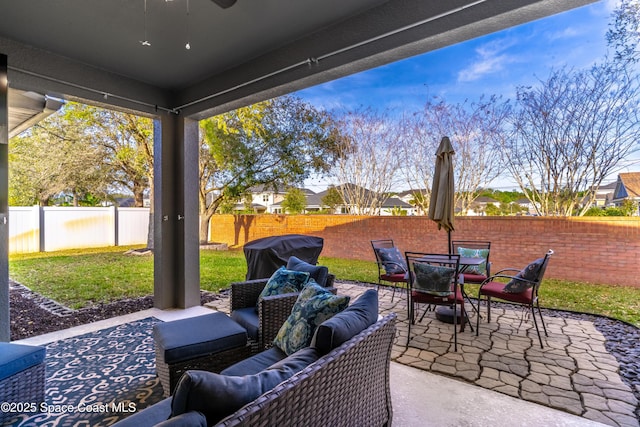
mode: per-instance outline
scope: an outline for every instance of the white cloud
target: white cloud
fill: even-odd
[[[567,27],[560,31],[555,32],[548,35],[548,39],[551,41],[574,38],[584,34],[580,29],[573,27]]]
[[[510,62],[508,55],[502,55],[498,56],[490,56],[484,57],[477,61],[458,73],[458,81],[463,82],[468,82],[478,80],[487,75],[503,70],[505,63]]]
[[[477,59],[467,67],[458,73],[458,82],[468,82],[477,80],[505,69],[505,65],[513,62],[514,58],[506,53],[509,48],[516,44],[516,39],[504,39],[493,40],[478,47],[475,51]]]

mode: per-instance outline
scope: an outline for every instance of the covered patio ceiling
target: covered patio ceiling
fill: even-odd
[[[198,119],[452,44],[589,3],[593,0],[365,0],[270,0],[258,1],[240,0],[226,9],[218,5],[233,1],[191,0],[0,0],[0,53],[8,55],[9,87],[67,99],[77,99],[152,114],[160,110],[167,110]]]

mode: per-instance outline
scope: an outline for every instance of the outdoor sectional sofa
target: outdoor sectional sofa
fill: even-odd
[[[391,426],[392,408],[389,384],[389,371],[391,348],[395,333],[395,313],[379,318],[377,294],[376,290],[368,290],[346,309],[324,322],[317,328],[311,345],[288,356],[277,347],[273,347],[235,364],[218,374],[202,371],[187,371],[180,380],[173,395],[148,408],[117,423],[117,427],[170,426],[250,426],[259,425],[298,426],[302,425],[317,426]]]

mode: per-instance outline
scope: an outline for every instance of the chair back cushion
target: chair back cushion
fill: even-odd
[[[452,294],[452,284],[456,273],[456,269],[451,267],[431,265],[426,263],[414,262],[413,264],[414,274],[414,280],[413,287],[417,290],[431,295],[442,296],[446,296]]]
[[[376,322],[378,318],[378,294],[373,288],[366,291],[355,301],[344,310],[319,325],[311,342],[311,346],[317,348],[320,354],[324,355],[353,337]]]
[[[401,253],[397,247],[393,247],[389,248],[376,248],[375,250],[377,254],[379,259],[385,270],[386,274],[391,275],[395,274],[404,273],[407,271],[406,262]]]
[[[304,286],[309,281],[310,275],[308,272],[288,270],[284,266],[281,267],[270,277],[258,298],[258,306],[262,298],[269,296],[300,292]]]
[[[476,266],[470,266],[465,270],[465,274],[466,273],[481,275],[486,276],[487,272],[486,263],[489,253],[489,249],[480,249],[459,247],[457,249],[458,253],[461,257],[472,258],[483,258],[484,262]]]
[[[504,291],[508,293],[520,293],[534,286],[539,279],[539,272],[544,262],[545,258],[539,258],[526,266],[523,270],[516,274],[515,278],[511,279],[504,287]],[[517,279],[520,278],[527,280],[527,281]]]
[[[309,346],[316,329],[320,324],[346,308],[350,298],[343,295],[335,295],[325,288],[320,287],[312,278],[300,293],[292,309],[291,313],[279,331],[273,342],[273,344],[289,355],[305,347]]]
[[[288,260],[286,267],[286,269],[291,270],[302,272],[308,272],[311,278],[312,278],[321,286],[325,287],[328,275],[328,269],[326,266],[314,265],[304,261],[292,255]]]
[[[172,418],[193,411],[200,412],[206,416],[208,426],[213,424],[242,407],[317,360],[319,356],[316,350],[312,348],[307,348],[289,357],[254,375],[234,376],[222,375],[205,371],[189,370],[182,375],[176,387],[172,402]]]

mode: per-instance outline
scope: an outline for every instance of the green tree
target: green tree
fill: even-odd
[[[113,177],[109,169],[102,161],[106,154],[102,148],[91,144],[83,131],[81,119],[67,113],[74,109],[74,104],[67,104],[62,109],[25,132],[11,139],[9,149],[10,203],[23,205],[38,204],[46,207],[54,196],[65,193],[72,196],[74,205],[79,205],[81,199],[85,199],[89,194],[102,200],[106,198]]]
[[[321,200],[322,206],[327,206],[329,213],[335,213],[337,208],[341,205],[345,205],[342,196],[338,190],[334,186],[328,187],[327,193],[323,196]]]
[[[403,209],[402,208],[398,206],[394,206],[390,211],[391,215],[394,216],[407,216],[407,210]]]
[[[328,115],[293,96],[285,96],[245,107],[201,121],[200,160],[200,241],[208,240],[208,225],[211,218],[224,204],[239,200],[248,188],[261,184],[284,186],[300,183],[312,172],[326,173],[335,160],[336,152],[336,129]]]
[[[587,210],[584,215],[585,216],[605,216],[605,214],[604,209],[594,206],[587,209]]]
[[[418,215],[425,215],[428,210],[429,201],[429,197],[422,192],[418,191],[414,191],[412,195],[413,197],[409,201],[410,204],[417,208]]]
[[[620,209],[622,212],[624,216],[631,216],[638,215],[638,203],[634,201],[629,199],[625,199],[620,207]]]
[[[78,122],[78,126],[84,134],[84,140],[104,152],[103,164],[110,169],[111,184],[116,188],[125,188],[133,194],[135,207],[142,207],[145,192],[153,193],[153,123],[151,119],[126,113],[71,102],[65,112],[66,118]]]
[[[281,204],[283,209],[286,213],[293,214],[298,214],[303,213],[306,207],[306,196],[303,190],[293,187],[287,191]]]

